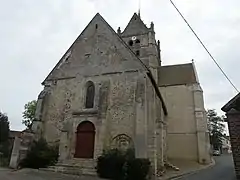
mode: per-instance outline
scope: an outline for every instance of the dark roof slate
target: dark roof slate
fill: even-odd
[[[158,85],[161,86],[179,85],[188,84],[198,83],[197,76],[196,72],[195,71],[193,63],[189,63],[185,64],[171,65],[166,66],[162,66],[158,68]]]
[[[221,108],[222,111],[227,112],[231,110],[232,109],[234,109],[240,111],[240,93],[239,93],[234,97],[226,104]]]

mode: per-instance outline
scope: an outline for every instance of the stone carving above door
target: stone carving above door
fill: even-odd
[[[126,150],[130,148],[134,148],[133,147],[132,139],[128,136],[124,134],[120,134],[116,136],[112,139],[112,148],[118,148],[116,149]]]

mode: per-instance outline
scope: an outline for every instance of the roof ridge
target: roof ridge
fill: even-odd
[[[182,63],[180,64],[175,64],[169,65],[171,64],[167,65],[163,65],[159,67],[164,67],[175,66],[188,65],[194,65],[191,63]]]

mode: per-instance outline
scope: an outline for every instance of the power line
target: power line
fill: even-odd
[[[220,66],[218,63],[209,51],[203,43],[201,39],[198,36],[190,25],[179,10],[173,2],[174,1],[170,0],[171,3],[174,7],[185,22],[193,33],[203,47],[214,62],[220,70],[222,73],[233,87],[239,94],[239,90],[237,88],[230,79]]]

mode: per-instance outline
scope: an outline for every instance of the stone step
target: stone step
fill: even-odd
[[[95,168],[97,164],[96,161],[97,160],[91,159],[72,159],[70,160],[66,160],[62,163],[58,163],[57,165],[62,166],[74,166],[84,168]]]
[[[96,170],[95,168],[82,168],[74,166],[69,166],[65,165],[67,166],[51,166],[47,168],[45,168],[39,169],[45,171],[57,172],[66,174],[79,175],[90,175],[95,176],[97,175]]]
[[[77,175],[92,175],[96,176],[97,175],[96,170],[96,168],[95,168],[97,164],[96,160],[92,159],[83,159],[76,158],[72,159],[66,160],[63,162],[59,162],[55,165],[57,166],[51,166],[47,168],[42,169],[42,170],[47,171],[57,172],[61,173]]]
[[[95,168],[93,169],[89,169],[83,168],[82,170],[82,174],[89,175],[97,176],[97,172]]]
[[[55,169],[54,169],[50,167],[46,168],[41,168],[38,170],[50,172],[55,172]]]

